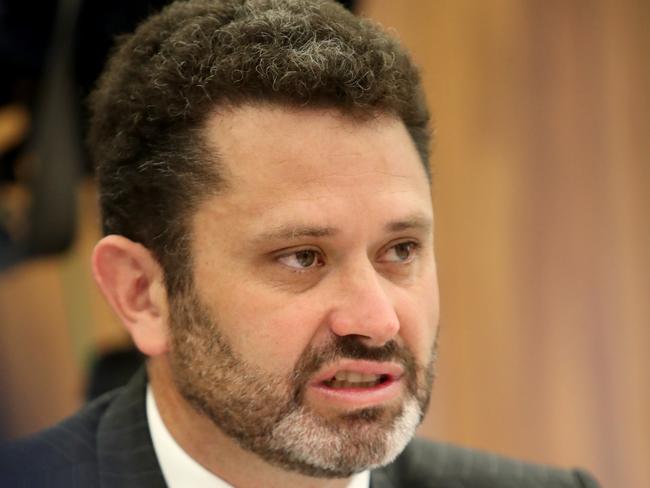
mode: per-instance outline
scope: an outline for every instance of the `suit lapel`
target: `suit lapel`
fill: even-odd
[[[166,486],[152,443],[147,422],[145,397],[147,378],[143,367],[110,405],[99,424],[97,441],[100,484],[103,488],[113,487],[130,488],[140,487],[161,488]]]
[[[391,481],[388,476],[384,468],[380,468],[371,471],[370,484],[370,488],[394,488],[395,486]]]

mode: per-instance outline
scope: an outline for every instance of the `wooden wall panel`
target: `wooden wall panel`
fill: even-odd
[[[437,145],[434,159],[437,248],[442,293],[442,332],[438,383],[431,411],[422,428],[422,434],[543,462],[587,466],[606,486],[637,487],[650,485],[650,360],[650,244],[648,211],[650,207],[650,63],[650,6],[647,2],[603,0],[591,2],[492,0],[480,3],[470,0],[399,1],[365,0],[364,14],[396,29],[422,68],[430,104],[437,121]]]

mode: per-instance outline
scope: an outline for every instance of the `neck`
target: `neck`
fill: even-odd
[[[255,454],[241,448],[236,441],[223,433],[212,421],[189,404],[177,389],[172,377],[167,356],[158,356],[148,360],[147,368],[149,380],[160,415],[167,429],[178,444],[197,462],[214,474],[233,486],[246,487],[266,486],[272,488],[290,487],[327,488],[344,488],[350,479],[331,479],[315,478],[284,470],[268,463]]]

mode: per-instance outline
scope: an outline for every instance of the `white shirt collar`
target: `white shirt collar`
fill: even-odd
[[[156,404],[151,386],[147,384],[146,401],[146,411],[148,425],[152,440],[153,446],[165,480],[169,488],[181,488],[190,486],[194,488],[233,488],[232,486],[209,471],[197,462],[188,454],[183,449],[174,439],[163,422]],[[370,480],[370,472],[366,470],[353,476],[346,488],[369,488]]]

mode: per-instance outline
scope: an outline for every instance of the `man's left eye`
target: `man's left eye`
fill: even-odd
[[[389,248],[379,261],[383,262],[396,263],[407,263],[413,260],[418,246],[417,242],[407,241],[396,244]]]
[[[323,265],[323,261],[322,257],[318,251],[309,249],[305,249],[303,250],[299,250],[279,257],[277,261],[287,266],[296,270],[304,270]]]

